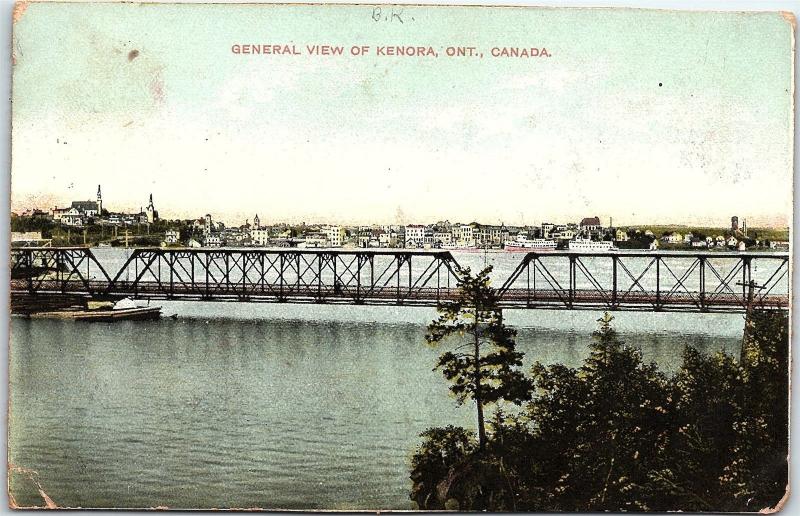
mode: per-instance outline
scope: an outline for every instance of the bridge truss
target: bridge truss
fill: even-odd
[[[570,252],[533,253],[526,255],[499,290],[504,306],[524,308],[671,311],[712,312],[744,312],[749,302],[763,309],[789,309],[789,254],[707,252],[703,253],[653,252],[617,252],[582,254]]]
[[[458,263],[448,251],[379,250],[247,249],[136,249],[109,274],[90,248],[20,248],[11,250],[12,293],[34,296],[83,295],[97,299],[116,299],[129,296],[150,299],[296,303],[380,304],[387,305],[435,306],[456,296]],[[703,252],[699,253],[639,252],[578,253],[557,251],[525,254],[498,290],[503,308],[721,312],[744,312],[749,302],[760,308],[788,310],[789,306],[790,266],[788,253],[759,253]],[[114,262],[102,260],[110,269]]]
[[[455,270],[459,267],[449,252],[363,250],[365,251],[293,249],[135,249],[114,275],[110,277],[88,249],[52,249],[30,252],[26,249],[15,250],[13,262],[17,268],[40,261],[64,263],[63,255],[81,257],[67,262],[77,265],[55,275],[28,279],[24,286],[29,292],[56,293],[83,291],[95,297],[135,297],[153,299],[317,303],[415,305],[434,305],[449,296],[456,286]],[[88,259],[95,267],[86,270],[79,269]],[[15,288],[24,287],[20,280],[12,280]]]

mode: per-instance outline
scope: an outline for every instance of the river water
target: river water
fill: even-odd
[[[431,370],[440,351],[424,345],[425,324],[436,315],[433,309],[412,308],[192,303],[164,303],[165,313],[179,313],[178,319],[149,322],[91,323],[11,318],[9,461],[28,473],[11,472],[11,492],[19,505],[43,505],[33,478],[58,505],[74,507],[252,507],[298,509],[409,509],[409,460],[423,430],[432,426],[452,424],[473,428],[473,408],[457,406],[441,374]],[[725,350],[736,354],[743,324],[741,315],[618,313],[614,324],[627,342],[641,347],[645,356],[669,372],[679,365],[682,347],[687,343],[706,351]],[[585,357],[598,312],[508,312],[505,320],[519,329],[518,342],[528,368],[535,360],[578,366]]]

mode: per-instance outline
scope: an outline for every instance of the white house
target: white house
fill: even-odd
[[[673,244],[681,243],[683,240],[682,234],[675,232],[671,232],[661,237],[662,242]]]
[[[574,231],[568,229],[564,229],[564,230],[552,233],[552,237],[555,239],[564,240],[570,240],[574,239],[576,235]]]
[[[165,243],[170,244],[177,244],[180,239],[180,235],[179,231],[175,230],[167,230],[165,233]]]
[[[407,225],[405,228],[405,248],[420,248],[424,246],[425,226],[421,225]]]
[[[328,244],[327,237],[325,233],[317,232],[310,232],[305,235],[304,247],[309,248],[313,248],[326,247]]]
[[[263,228],[259,228],[257,229],[251,229],[250,234],[251,244],[255,246],[264,247],[268,245],[270,237],[269,233],[269,229]]]
[[[439,244],[442,246],[448,246],[452,244],[452,233],[445,231],[439,231],[433,233],[434,242]]]
[[[731,236],[727,239],[726,245],[729,247],[735,247],[738,245],[738,241],[735,237]]]
[[[458,246],[465,247],[474,247],[475,245],[474,228],[469,225],[460,225],[452,228],[453,239]]]
[[[346,234],[344,229],[340,226],[337,225],[333,226],[328,226],[325,231],[329,247],[341,247],[344,242]]]
[[[218,235],[214,234],[210,234],[205,236],[203,243],[205,247],[222,247],[222,240]]]
[[[64,210],[54,210],[54,219],[59,221],[62,225],[77,227],[83,226],[87,221],[87,216],[76,208],[74,207]]]
[[[397,247],[397,232],[393,230],[382,230],[378,235],[378,242],[380,247],[388,248],[389,247]]]

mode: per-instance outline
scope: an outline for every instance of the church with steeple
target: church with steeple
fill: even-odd
[[[145,210],[146,217],[148,223],[153,223],[158,220],[159,216],[157,211],[154,206],[152,192],[149,198],[149,203]]]

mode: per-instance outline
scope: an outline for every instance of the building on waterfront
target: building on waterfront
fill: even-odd
[[[558,231],[551,232],[552,239],[567,241],[572,240],[577,236],[574,230],[565,228]]]
[[[583,218],[580,223],[579,226],[582,231],[592,232],[599,231],[601,228],[599,217],[591,217]]]
[[[268,228],[258,228],[250,230],[250,238],[251,244],[256,246],[263,247],[267,246],[270,241],[270,232]]]
[[[454,225],[452,229],[453,239],[456,246],[463,247],[475,247],[475,234],[473,226],[462,224],[460,225]]]
[[[405,225],[405,248],[420,248],[424,246],[425,229],[425,225]]]
[[[180,232],[177,230],[167,230],[165,233],[165,240],[164,240],[166,244],[175,244],[179,243],[180,239]]]
[[[328,226],[325,230],[325,232],[329,247],[342,247],[346,237],[346,232],[344,228],[335,224],[334,226]]]
[[[393,248],[397,247],[398,243],[398,232],[393,230],[386,231],[382,230],[378,235],[378,242],[380,247],[387,248]]]
[[[95,201],[73,201],[71,204],[71,209],[75,210],[80,213],[87,218],[93,218],[99,214],[97,202]]]
[[[451,246],[453,242],[452,235],[451,231],[435,231],[433,234],[434,243],[439,247],[447,247]]]
[[[551,223],[547,222],[543,222],[541,225],[541,237],[547,239],[551,238],[551,234],[555,227],[555,225]]]
[[[224,244],[220,236],[216,234],[209,234],[204,237],[203,243],[203,247],[220,247]]]
[[[320,248],[328,246],[328,242],[326,233],[317,231],[315,232],[309,232],[305,234],[305,238],[303,243],[303,247],[308,248]]]
[[[52,215],[54,220],[65,226],[80,227],[86,223],[87,219],[86,215],[81,212],[75,207],[61,209],[57,208],[53,208]]]

